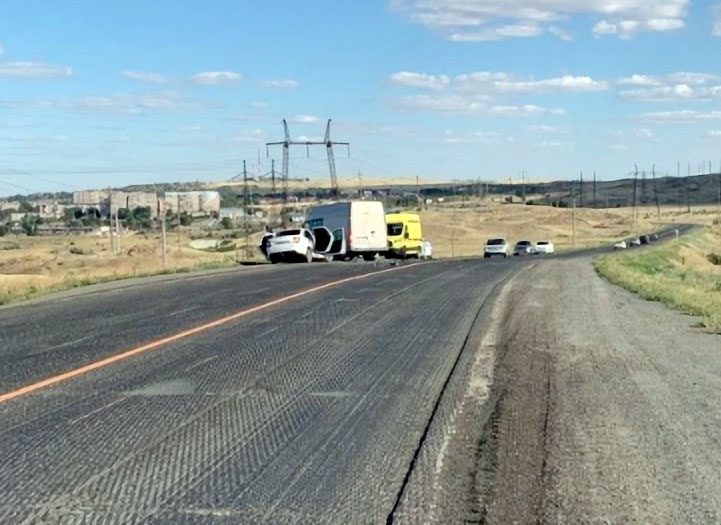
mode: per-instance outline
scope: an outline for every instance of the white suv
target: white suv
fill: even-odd
[[[280,231],[264,240],[266,255],[267,259],[272,263],[276,263],[282,260],[298,260],[309,263],[313,261],[315,242],[315,238],[310,230],[302,228],[300,229],[292,229]]]
[[[487,241],[484,248],[484,258],[488,258],[497,255],[507,258],[509,253],[509,245],[506,239],[500,238],[494,238]]]

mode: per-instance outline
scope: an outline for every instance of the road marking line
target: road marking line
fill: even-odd
[[[268,335],[273,332],[277,330],[278,329],[276,326],[275,328],[271,328],[271,329],[265,332],[264,332],[258,336],[259,338]]]
[[[219,357],[221,356],[217,355],[214,355],[202,360],[195,364],[190,366],[185,369],[185,373],[204,364],[210,361]]]
[[[145,344],[135,348],[110,356],[69,371],[55,375],[6,393],[0,395],[0,404],[19,397],[82,375],[136,355],[155,349],[159,347],[223,325],[235,320],[260,311],[345,283],[361,280],[376,275],[418,266],[416,265],[399,266],[382,270],[345,278],[313,287],[252,307],[241,310],[235,313],[198,326]]]
[[[167,315],[167,317],[171,317],[183,313],[199,308],[199,306],[195,306],[187,308],[177,311],[173,312]]]
[[[82,338],[67,342],[53,346],[44,349],[39,353],[44,353],[48,351],[57,349],[72,345],[86,340],[91,338],[93,336],[87,336]],[[33,355],[38,355],[36,354],[30,354]]]
[[[123,397],[115,401],[97,409],[77,418],[71,421],[69,424],[72,425],[78,422],[91,416],[107,409],[127,399],[127,397]]]

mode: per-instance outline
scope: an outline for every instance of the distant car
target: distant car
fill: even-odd
[[[615,249],[626,249],[627,247],[627,245],[626,241],[622,240],[617,242],[616,242],[613,247]]]
[[[642,242],[641,241],[639,237],[632,239],[630,242],[630,246],[641,246]]]
[[[419,258],[424,259],[431,259],[432,257],[432,246],[430,242],[424,240],[421,244],[421,248],[419,254]]]
[[[519,241],[515,244],[513,252],[513,256],[531,255],[535,253],[534,245],[530,241],[522,240],[524,241]]]
[[[501,256],[505,258],[508,257],[509,251],[509,244],[505,239],[501,238],[494,238],[488,240],[485,245],[484,250],[484,258],[489,258],[496,255]]]
[[[536,242],[535,247],[536,253],[541,254],[550,254],[554,253],[554,246],[552,242],[545,240]]]
[[[659,236],[657,233],[653,233],[649,235],[649,240],[653,242],[657,241],[659,240]]]
[[[649,242],[649,237],[646,235],[641,235],[639,238],[640,243],[643,244],[648,244]]]
[[[293,261],[312,262],[314,254],[315,240],[312,232],[304,228],[298,229],[290,229],[281,231],[271,236],[267,236],[264,240],[266,248],[266,257],[272,264],[282,261]]]

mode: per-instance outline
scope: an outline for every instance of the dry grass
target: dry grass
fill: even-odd
[[[702,326],[721,333],[721,263],[721,226],[706,227],[702,232],[642,251],[628,252],[600,257],[596,259],[595,266],[598,273],[610,280],[648,299],[660,301],[682,311],[702,317]]]
[[[122,240],[122,251],[119,255],[112,252],[109,237],[87,236],[65,236],[43,237],[8,236],[0,239],[0,304],[14,300],[29,298],[44,293],[100,282],[138,276],[188,271],[194,269],[231,266],[236,264],[236,252],[208,252],[189,248],[189,238],[182,236],[179,249],[176,234],[169,235],[165,268],[162,263],[161,243],[159,233],[127,235]],[[244,258],[244,241],[240,239],[236,242],[240,249],[239,257]],[[252,250],[253,258],[260,258],[256,250]]]
[[[449,204],[420,212],[424,237],[432,243],[435,257],[467,256],[480,255],[484,241],[491,237],[505,237],[511,242],[522,240],[550,240],[560,250],[573,248],[572,209],[482,202],[477,200],[472,202]],[[689,213],[676,207],[662,208],[660,221],[654,208],[639,209],[637,222],[631,224],[631,208],[593,209],[576,209],[576,248],[587,247],[611,242],[658,229],[667,223],[690,223],[708,225],[719,215],[717,207],[694,207]]]

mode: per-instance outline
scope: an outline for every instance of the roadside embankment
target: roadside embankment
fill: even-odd
[[[601,276],[647,299],[662,302],[678,310],[701,317],[700,324],[709,330],[721,332],[721,225],[717,224],[699,231],[664,244],[643,249],[601,256],[594,261],[594,267]]]

